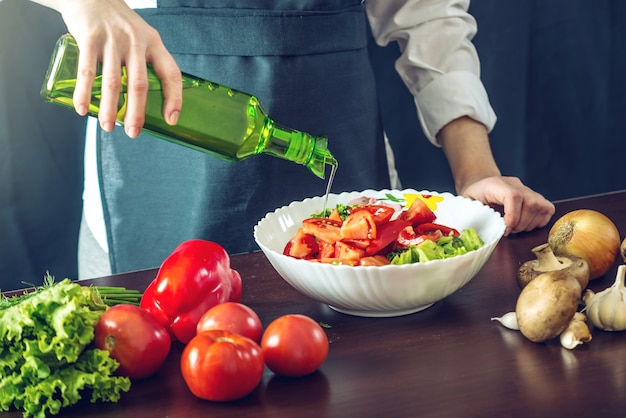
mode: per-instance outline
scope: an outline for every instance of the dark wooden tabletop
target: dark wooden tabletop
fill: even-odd
[[[178,362],[183,345],[175,343],[165,366],[158,374],[148,380],[135,382],[118,403],[81,404],[63,411],[61,416],[76,417],[186,418],[205,417],[541,417],[619,417],[626,415],[626,333],[593,330],[593,341],[572,350],[562,349],[557,340],[539,344],[528,341],[518,332],[508,330],[489,318],[514,310],[519,289],[514,276],[520,263],[533,258],[531,248],[546,241],[549,227],[502,239],[487,264],[469,284],[446,299],[419,313],[395,318],[360,318],[339,313],[302,295],[284,282],[260,252],[232,256],[232,266],[240,272],[244,282],[243,302],[256,310],[265,325],[278,316],[289,313],[301,313],[331,326],[326,330],[330,341],[329,357],[319,371],[305,378],[289,379],[276,377],[268,369],[256,390],[244,399],[229,403],[215,403],[194,398],[180,376]],[[600,210],[614,221],[622,234],[626,233],[626,191],[556,202],[557,212],[553,221],[568,211],[584,208]],[[157,271],[147,270],[92,280],[99,285],[118,285],[143,290]],[[589,287],[597,292],[612,284],[618,263],[602,278],[592,281]],[[2,416],[21,416],[16,411]]]

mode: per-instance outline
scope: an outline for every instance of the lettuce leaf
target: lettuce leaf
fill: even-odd
[[[48,414],[57,414],[61,408],[77,403],[81,398],[81,391],[90,390],[92,403],[99,400],[116,402],[121,392],[130,390],[130,379],[112,375],[119,365],[106,351],[88,347],[94,339],[94,327],[106,307],[92,290],[66,280],[40,289],[35,293],[0,311],[0,375],[4,376],[0,382],[0,410],[8,411],[11,407],[22,410],[25,417],[44,417]]]
[[[391,264],[408,264],[421,262],[425,262],[437,259],[444,259],[453,257],[464,254],[482,247],[484,243],[477,234],[476,229],[472,227],[461,231],[460,237],[448,236],[441,237],[437,241],[427,240],[417,245],[411,246],[404,250],[392,253],[388,256]]]

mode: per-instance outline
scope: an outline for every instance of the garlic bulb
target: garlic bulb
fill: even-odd
[[[626,272],[626,265],[620,265],[617,270],[616,278],[613,285],[597,294],[590,290],[586,291],[583,297],[586,306],[585,311],[590,322],[596,327],[606,331],[617,331],[626,330],[626,288],[624,283]]]
[[[560,335],[560,342],[563,347],[571,350],[572,349],[581,344],[591,341],[592,336],[586,322],[586,315],[580,312],[576,312],[566,328]]]

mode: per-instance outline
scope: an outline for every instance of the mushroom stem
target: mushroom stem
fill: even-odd
[[[552,248],[548,242],[535,247],[531,250],[536,258],[522,264],[518,270],[517,275],[517,280],[519,285],[522,289],[531,281],[540,274],[552,271],[558,271],[567,270],[579,280],[582,289],[586,288],[589,280],[589,268],[587,263],[582,259],[578,257],[558,256],[554,253]]]
[[[538,262],[534,267],[535,270],[544,272],[549,271],[560,270],[566,268],[572,264],[572,259],[565,257],[557,257],[552,250],[548,242],[535,247],[531,250],[536,257]]]

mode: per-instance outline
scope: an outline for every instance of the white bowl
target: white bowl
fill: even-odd
[[[303,220],[322,210],[324,205],[324,196],[315,197],[292,203],[268,214],[258,222],[254,229],[255,240],[269,261],[283,279],[300,292],[331,307],[337,311],[353,315],[369,317],[389,317],[410,314],[427,308],[463,287],[476,275],[486,262],[504,233],[505,225],[500,214],[482,203],[447,193],[407,190],[369,190],[329,195],[327,207],[334,208],[337,203],[347,203],[351,200],[362,196],[383,197],[388,193],[401,198],[404,194],[418,193],[443,196],[436,209],[437,222],[460,230],[474,227],[485,244],[480,249],[447,259],[405,265],[363,266],[333,265],[297,259],[283,255],[283,249],[299,228]]]

